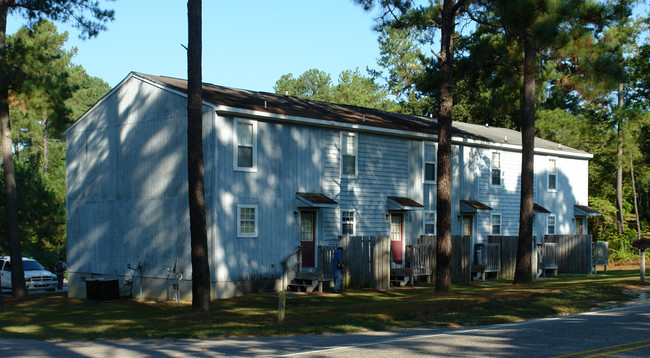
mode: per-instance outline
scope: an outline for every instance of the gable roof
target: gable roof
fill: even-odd
[[[226,114],[287,120],[330,126],[343,126],[352,129],[378,131],[385,133],[407,136],[417,136],[423,139],[436,140],[439,133],[439,124],[437,119],[403,114],[362,107],[338,104],[264,92],[258,92],[203,83],[203,101],[216,107],[218,112]],[[521,151],[521,132],[505,128],[492,127],[460,122],[453,122],[453,141],[457,144],[461,143],[479,146],[494,146],[509,150]],[[187,96],[187,80],[169,77],[132,72],[116,88],[133,77],[152,83]],[[535,137],[535,151],[561,156],[579,157],[587,159],[593,157],[589,153]]]

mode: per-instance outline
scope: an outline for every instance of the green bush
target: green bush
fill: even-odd
[[[603,241],[608,241],[609,245],[609,261],[620,263],[636,260],[638,257],[638,250],[632,246],[632,242],[637,238],[637,234],[636,230],[625,230],[623,234],[619,235],[613,228],[599,233],[599,238]]]

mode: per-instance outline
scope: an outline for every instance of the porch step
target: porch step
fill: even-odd
[[[294,278],[288,286],[288,291],[303,292],[312,292],[318,287],[319,281],[318,279],[304,278]]]

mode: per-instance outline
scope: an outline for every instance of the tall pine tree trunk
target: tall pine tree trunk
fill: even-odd
[[[519,232],[515,275],[513,283],[518,284],[526,284],[532,282],[531,254],[532,250],[533,202],[534,150],[535,91],[536,57],[536,49],[535,38],[528,29],[523,37],[524,47],[524,82],[522,94],[522,109],[521,122],[522,144],[521,191]]]
[[[42,136],[43,140],[43,172],[46,174],[50,173],[49,172],[49,146],[48,127],[48,123],[46,114],[44,113],[42,121],[43,125],[43,132]]]
[[[204,190],[203,148],[202,131],[202,5],[201,0],[188,0],[188,170],[191,247],[192,273],[192,310],[207,312],[210,308],[210,274],[208,257],[206,207]]]
[[[636,218],[637,234],[637,239],[641,239],[641,234],[640,215],[638,207],[637,195],[635,183],[635,178],[633,160],[631,154],[630,156],[630,170],[632,187],[633,191],[634,201],[634,205]]]
[[[12,293],[14,297],[20,298],[27,295],[27,291],[25,283],[18,223],[18,212],[17,195],[13,160],[11,131],[9,113],[8,90],[8,77],[6,67],[6,27],[9,5],[14,1],[0,0],[0,114],[1,136],[1,145],[3,160],[3,170],[5,187],[6,209],[6,214],[8,233],[9,248],[12,265]]]
[[[439,138],[437,156],[438,167],[437,172],[437,201],[436,205],[437,217],[437,243],[435,292],[446,292],[451,291],[451,261],[452,253],[451,230],[451,161],[452,145],[451,141],[452,135],[453,83],[453,59],[455,24],[456,13],[464,1],[445,0],[443,5],[441,25],[440,78],[440,105],[438,118],[439,128]]]
[[[619,83],[618,90],[618,113],[616,113],[617,121],[617,164],[616,187],[617,209],[617,226],[619,235],[623,235],[624,230],[623,193],[623,132],[622,127],[623,123],[622,112],[624,104],[624,98],[623,93],[624,87],[623,83]]]

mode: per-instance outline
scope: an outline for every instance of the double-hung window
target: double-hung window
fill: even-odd
[[[341,235],[354,235],[355,231],[355,211],[351,210],[342,210],[341,213]]]
[[[555,158],[549,158],[548,167],[548,188],[547,186],[548,191],[556,191],[557,189],[557,162]]]
[[[424,214],[424,235],[436,235],[436,212],[434,211],[425,211]]]
[[[551,215],[550,214],[547,218],[547,234],[550,235],[555,235],[556,231],[556,220],[555,216]]]
[[[492,154],[491,169],[491,185],[494,186],[500,186],[501,184],[501,153],[497,152],[493,152]]]
[[[491,214],[491,235],[501,235],[502,231],[502,227],[501,214]]]
[[[423,159],[424,163],[423,162],[424,172],[424,183],[435,183],[436,177],[436,149],[435,144],[431,143],[424,143],[424,155]]]
[[[258,237],[258,205],[238,205],[237,208],[237,233],[238,237]]]
[[[341,135],[341,177],[353,177],[357,176],[358,170],[358,164],[357,155],[358,149],[357,136],[355,133],[347,132],[343,132]]]
[[[235,123],[234,142],[234,169],[240,171],[256,171],[257,163],[257,155],[256,151],[257,147],[257,122],[247,120],[237,119],[233,122]]]

